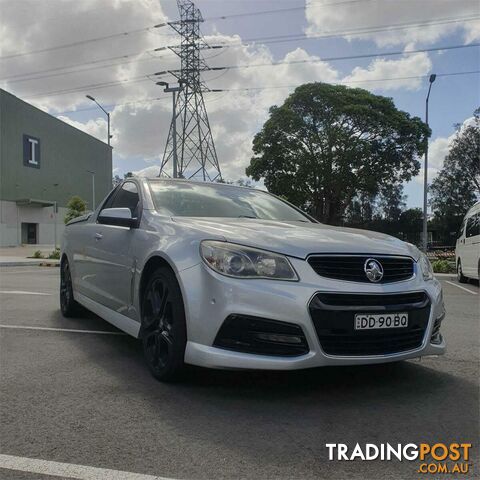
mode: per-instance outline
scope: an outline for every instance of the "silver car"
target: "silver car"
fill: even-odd
[[[446,346],[439,329],[445,314],[441,286],[434,276],[428,259],[414,246],[387,235],[369,231],[323,225],[290,204],[264,191],[221,184],[196,183],[183,180],[130,178],[114,189],[93,213],[71,221],[65,229],[61,258],[60,304],[64,316],[76,315],[80,306],[87,308],[125,332],[142,340],[146,363],[155,377],[163,381],[178,379],[188,364],[212,368],[286,370],[332,365],[355,365],[397,361],[427,355],[443,354]]]

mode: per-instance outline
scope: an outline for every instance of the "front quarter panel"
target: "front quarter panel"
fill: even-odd
[[[152,258],[159,257],[168,263],[176,274],[185,299],[186,293],[183,288],[179,273],[201,263],[199,250],[200,242],[205,238],[205,234],[198,230],[184,225],[177,225],[170,217],[162,216],[151,210],[144,210],[140,228],[133,247],[133,254],[136,262],[135,281],[135,300],[134,305],[136,316],[140,322],[140,308],[141,302],[140,289],[143,272],[147,264]],[[224,240],[222,236],[217,236],[216,240]]]

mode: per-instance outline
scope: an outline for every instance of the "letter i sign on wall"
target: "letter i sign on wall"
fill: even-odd
[[[40,168],[40,158],[41,160],[40,151],[40,139],[24,134],[23,137],[23,162],[24,166],[36,168]]]

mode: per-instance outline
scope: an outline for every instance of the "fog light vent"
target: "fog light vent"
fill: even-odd
[[[443,339],[443,338],[440,332],[441,323],[445,317],[445,313],[442,314],[442,315],[435,320],[433,328],[430,342],[435,345],[438,345],[442,343]]]
[[[219,331],[213,346],[239,352],[277,356],[297,356],[305,354],[309,351],[308,344],[300,326],[286,322],[267,319],[251,316],[235,314],[228,316]]]

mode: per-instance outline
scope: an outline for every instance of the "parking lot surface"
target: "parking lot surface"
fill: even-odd
[[[470,473],[461,478],[478,478],[479,378],[479,285],[458,285],[453,277],[442,277],[447,314],[442,330],[449,344],[446,356],[376,366],[329,368],[284,373],[215,371],[192,369],[184,383],[171,385],[155,381],[144,366],[140,344],[92,314],[76,319],[63,319],[58,306],[59,268],[25,267],[0,268],[0,368],[1,382],[0,413],[0,468],[0,479],[45,479],[61,477],[61,464],[73,465],[63,478],[137,478],[141,480],[155,477],[209,479],[235,478],[256,479],[278,478],[345,479],[422,478],[417,472],[418,462],[382,461],[328,461],[326,443],[344,443],[353,448],[356,443],[473,443]],[[92,467],[82,477],[78,466]],[[49,461],[45,471],[36,460]],[[117,471],[144,474],[135,476]]]

